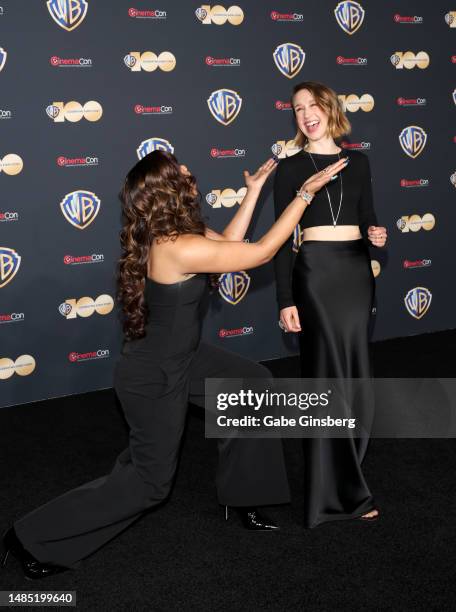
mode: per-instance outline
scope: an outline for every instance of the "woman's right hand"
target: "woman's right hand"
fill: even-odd
[[[321,171],[308,178],[303,184],[302,189],[313,195],[318,191],[326,184],[331,181],[332,177],[345,168],[348,162],[348,157],[345,157],[332,164],[329,165]]]
[[[281,328],[286,332],[292,332],[296,333],[301,331],[301,329],[298,311],[296,306],[290,306],[280,310],[280,318]]]
[[[248,189],[253,190],[251,189],[261,190],[266,180],[271,173],[277,166],[277,161],[273,158],[269,158],[265,163],[261,165],[255,173],[251,175],[246,169],[243,173],[245,182]]]

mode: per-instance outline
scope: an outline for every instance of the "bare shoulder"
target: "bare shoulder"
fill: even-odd
[[[203,235],[195,234],[181,234],[172,242],[173,246],[172,247],[174,256],[180,260],[184,260],[194,254],[204,250],[213,243],[213,240]]]

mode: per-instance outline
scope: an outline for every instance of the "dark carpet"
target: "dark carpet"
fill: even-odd
[[[456,610],[455,576],[456,512],[456,446],[453,440],[372,440],[363,469],[383,515],[378,523],[337,522],[306,531],[301,526],[303,499],[301,488],[302,461],[300,440],[284,440],[293,499],[292,505],[270,508],[268,513],[281,523],[280,533],[249,533],[242,528],[235,514],[226,524],[216,499],[214,483],[216,456],[215,441],[204,439],[204,419],[196,410],[191,408],[175,486],[169,501],[144,517],[82,563],[80,569],[32,583],[23,579],[18,563],[12,558],[0,575],[1,590],[76,590],[79,610],[203,610],[214,611],[301,610],[320,611],[347,610]],[[127,444],[127,430],[113,391],[109,390],[0,410],[1,502],[2,528],[28,511],[69,489],[109,472],[116,456]],[[376,377],[455,377],[456,330],[374,343],[373,347]],[[266,362],[276,376],[298,376],[297,358]]]

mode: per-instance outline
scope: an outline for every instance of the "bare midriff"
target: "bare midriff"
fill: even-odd
[[[358,225],[336,225],[335,227],[332,225],[326,225],[322,226],[316,226],[302,229],[301,241],[314,240],[332,240],[337,241],[350,240],[354,240],[362,238],[362,236]]]

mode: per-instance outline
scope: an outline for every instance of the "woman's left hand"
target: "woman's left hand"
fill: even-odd
[[[374,246],[378,247],[382,247],[385,245],[387,236],[386,228],[384,227],[373,226],[369,226],[368,231],[368,238]]]
[[[271,173],[277,166],[277,162],[272,158],[271,158],[263,164],[253,175],[250,175],[248,171],[244,169],[244,177],[245,183],[248,189],[254,189],[261,190],[266,180]]]

